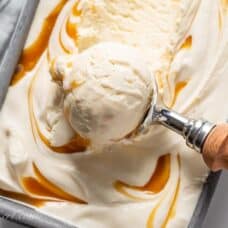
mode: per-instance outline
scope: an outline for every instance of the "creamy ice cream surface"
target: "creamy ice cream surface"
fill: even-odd
[[[73,129],[85,138],[88,138],[92,143],[99,144],[109,143],[123,138],[135,130],[144,116],[151,98],[152,86],[151,75],[147,65],[143,61],[143,57],[137,49],[131,48],[125,45],[108,42],[104,43],[102,42],[84,51],[80,54],[60,57],[54,64],[53,69],[53,78],[62,84],[65,94],[64,107],[64,111]]]
[[[162,104],[172,108],[179,112],[194,118],[202,117],[215,122],[225,121],[228,115],[228,108],[224,103],[224,98],[228,96],[227,85],[228,66],[227,62],[228,44],[228,6],[226,1],[218,0],[182,0],[178,1],[136,0],[53,0],[47,1],[41,0],[19,64],[18,71],[13,77],[5,102],[0,113],[0,172],[0,194],[23,202],[47,214],[56,216],[78,227],[97,227],[101,228],[130,227],[176,227],[186,227],[191,218],[208,171],[200,155],[188,148],[180,137],[160,126],[151,126],[150,131],[131,140],[123,141],[114,141],[129,133],[135,128],[145,112],[151,93],[152,76],[156,78]],[[100,147],[92,147],[94,143],[100,143]]]

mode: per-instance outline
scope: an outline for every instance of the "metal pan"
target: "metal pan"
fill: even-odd
[[[12,74],[16,65],[24,44],[26,37],[34,15],[38,0],[16,0],[21,6],[20,10],[18,14],[17,21],[14,31],[6,45],[5,50],[6,50],[0,57],[0,107],[2,104],[5,96],[9,85]],[[16,223],[22,225],[29,227],[42,228],[64,228],[62,227],[70,228],[75,227],[56,219],[46,215],[33,208],[27,206],[23,204],[10,199],[5,198],[0,196],[0,217]],[[203,187],[203,189],[192,217],[188,228],[198,228],[202,226],[204,220],[212,198],[218,182],[220,177],[221,171],[216,173],[210,173]]]

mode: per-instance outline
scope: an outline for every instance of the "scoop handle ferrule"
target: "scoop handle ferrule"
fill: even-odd
[[[205,141],[209,134],[215,126],[215,124],[213,124],[207,121],[201,120],[196,120],[187,118],[175,112],[165,108],[156,107],[154,110],[153,122],[154,121],[161,124],[175,132],[183,136],[186,141],[186,144],[191,148],[201,153]]]

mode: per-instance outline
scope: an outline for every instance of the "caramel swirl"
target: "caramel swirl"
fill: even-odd
[[[34,68],[41,56],[47,48],[50,36],[55,25],[57,18],[65,4],[66,4],[67,0],[61,0],[58,4],[53,10],[45,19],[42,25],[41,31],[35,41],[28,47],[24,49],[20,58],[16,72],[13,77],[11,82],[11,86],[16,84],[24,77],[26,73],[30,71]]]
[[[136,197],[130,194],[127,190],[128,189],[144,192],[151,194],[155,194],[160,192],[165,186],[168,181],[170,174],[170,166],[171,158],[170,153],[159,158],[154,172],[153,173],[150,179],[145,185],[140,187],[136,186],[130,185],[121,181],[117,181],[114,185],[116,190],[121,193],[133,199],[138,199],[138,197]]]
[[[28,92],[28,98],[29,110],[30,120],[33,132],[34,139],[37,141],[37,135],[41,141],[52,151],[57,153],[61,153],[70,154],[78,152],[85,152],[90,143],[89,139],[85,139],[79,135],[80,134],[75,133],[75,137],[70,140],[67,144],[60,146],[53,146],[46,136],[41,132],[37,119],[36,119],[33,107],[33,87],[36,80],[36,76],[35,75],[33,79],[31,82]]]
[[[33,168],[36,178],[32,177],[25,177],[22,179],[22,183],[26,191],[31,194],[42,197],[45,197],[62,201],[69,201],[74,203],[85,204],[86,204],[86,202],[64,191],[59,187],[54,184],[50,181],[44,176],[36,165],[37,164],[33,163]]]

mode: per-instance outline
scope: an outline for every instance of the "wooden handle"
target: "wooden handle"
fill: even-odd
[[[228,169],[228,124],[220,124],[222,125],[217,125],[211,132],[207,138],[204,144],[203,149],[203,157],[206,163],[211,170],[216,171],[217,171],[221,169]]]

